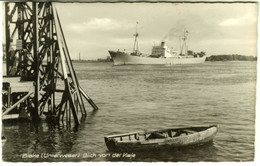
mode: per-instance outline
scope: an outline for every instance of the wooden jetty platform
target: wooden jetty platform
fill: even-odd
[[[2,105],[2,120],[12,119],[23,118],[29,118],[28,111],[26,106],[27,106],[30,101],[30,97],[32,98],[34,94],[34,86],[33,81],[21,81],[21,77],[3,77],[2,84],[3,82],[2,93],[3,100]]]

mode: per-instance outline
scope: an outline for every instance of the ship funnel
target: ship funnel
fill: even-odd
[[[165,42],[161,42],[161,46],[165,46]]]

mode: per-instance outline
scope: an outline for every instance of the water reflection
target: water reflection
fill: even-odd
[[[152,151],[139,152],[135,152],[121,153],[123,155],[127,156],[127,154],[132,155],[130,154],[135,154],[135,157],[132,158],[128,157],[112,157],[106,159],[109,161],[132,161],[141,162],[139,161],[146,162],[154,162],[158,161],[169,162],[169,161],[176,162],[185,161],[185,162],[206,161],[215,161],[215,159],[214,159],[216,155],[217,149],[214,145],[214,141],[213,143],[212,141],[207,143],[200,146],[192,146],[176,148]],[[111,156],[116,153],[106,151],[111,154]]]
[[[88,114],[87,118],[88,120],[92,120],[98,112],[97,110],[94,110]]]
[[[72,127],[69,125],[51,123],[41,122],[37,123],[25,122],[13,122],[11,123],[4,123],[3,135],[8,138],[8,140],[3,148],[3,158],[12,158],[16,160],[21,159],[23,154],[34,154],[47,153],[45,152],[52,153],[61,153],[65,154],[70,152],[74,146],[75,142],[78,138],[77,132],[79,127]],[[28,161],[26,159],[21,161]],[[16,154],[16,156],[13,155]]]
[[[170,67],[160,66],[126,66],[112,67],[108,64],[76,64],[77,70],[82,88],[88,91],[101,110],[92,112],[91,107],[87,109],[88,113],[86,120],[75,128],[73,123],[69,125],[65,123],[48,123],[45,121],[36,124],[25,122],[3,124],[3,133],[7,138],[3,151],[3,159],[10,161],[241,161],[254,161],[255,111],[255,84],[256,74],[255,63],[222,63],[206,63],[201,66],[194,65],[186,66],[174,66]],[[196,148],[178,149],[167,151],[139,153],[133,158],[114,158],[108,157],[82,158],[83,154],[114,154],[108,151],[104,142],[104,136],[112,134],[139,131],[145,129],[157,129],[198,125],[207,125],[209,124],[220,124],[220,129],[214,139],[213,144]],[[60,153],[81,154],[81,158],[71,159],[21,159],[23,153]]]

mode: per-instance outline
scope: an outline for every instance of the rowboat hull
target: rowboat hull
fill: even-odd
[[[168,129],[146,132],[137,132],[125,134],[109,136],[105,137],[105,142],[108,150],[113,151],[139,151],[165,149],[189,146],[196,146],[204,144],[208,142],[212,141],[216,134],[218,129],[218,125],[212,125],[210,126],[190,127],[184,128],[180,128]],[[155,133],[160,133],[158,137],[150,137]],[[182,132],[182,134],[178,135],[177,132]]]

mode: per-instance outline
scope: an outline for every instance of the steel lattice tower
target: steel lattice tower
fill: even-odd
[[[94,110],[98,109],[94,102],[91,100],[80,86],[71,61],[68,49],[63,32],[56,8],[51,2],[24,2],[8,3],[5,3],[5,36],[6,71],[7,77],[16,76],[20,76],[21,81],[33,81],[34,87],[34,93],[25,100],[20,102],[25,102],[26,108],[31,117],[36,120],[42,115],[56,117],[60,120],[64,119],[64,116],[69,121],[73,118],[76,124],[80,124],[80,119],[85,117],[87,113],[86,112],[83,100],[84,98],[90,103]],[[12,97],[13,105],[27,94],[22,93]],[[3,101],[3,113],[6,114],[11,111],[9,106],[5,106],[6,101]],[[63,81],[61,90],[57,83]]]

